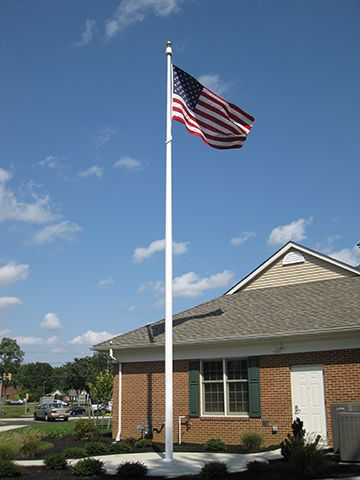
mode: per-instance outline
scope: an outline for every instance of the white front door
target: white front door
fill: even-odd
[[[300,418],[303,422],[307,434],[320,434],[323,440],[327,440],[326,418],[323,373],[323,367],[318,365],[311,366],[295,366],[291,368],[292,396],[293,414],[293,418]]]

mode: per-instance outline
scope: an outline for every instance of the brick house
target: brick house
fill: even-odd
[[[264,435],[266,445],[277,444],[287,436],[294,418],[301,417],[307,432],[321,433],[332,446],[331,403],[360,401],[360,270],[293,242],[289,242],[224,295],[175,315],[173,319],[173,387],[174,443],[181,436],[181,442],[202,443],[211,438],[219,438],[228,444],[239,444],[243,433],[255,431]],[[152,423],[154,441],[164,442],[165,430],[161,425],[165,417],[164,319],[95,345],[92,350],[109,352],[114,361],[114,438],[140,437],[135,427]]]

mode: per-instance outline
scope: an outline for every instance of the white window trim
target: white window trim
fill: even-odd
[[[248,360],[248,357],[230,357],[228,358],[212,358],[202,359],[200,362],[200,398],[201,416],[205,417],[218,418],[249,418],[249,414],[243,413],[238,414],[234,413],[229,414],[225,412],[228,412],[227,405],[228,401],[227,388],[226,361],[233,360]],[[223,374],[224,396],[224,414],[205,413],[204,408],[204,383],[203,379],[204,373],[204,362],[218,361],[222,360],[223,368]]]

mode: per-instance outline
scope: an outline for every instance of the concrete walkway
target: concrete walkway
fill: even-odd
[[[139,461],[149,468],[148,476],[163,476],[169,478],[177,478],[186,475],[193,475],[198,474],[205,462],[216,461],[220,461],[226,463],[230,472],[234,472],[245,471],[248,462],[254,460],[269,460],[282,458],[279,448],[279,450],[257,454],[238,454],[216,453],[185,453],[175,452],[171,461],[165,460],[165,455],[162,453],[148,452],[150,453],[137,453],[113,455],[93,457],[104,462],[108,474],[116,474],[117,468],[120,464],[128,461],[135,462]],[[39,466],[43,465],[42,460],[23,460],[15,462],[22,466],[30,465]],[[360,480],[360,476],[343,478],[340,480]],[[69,464],[74,464],[79,460],[69,460]],[[326,480],[339,480],[330,478]]]
[[[245,454],[209,453],[188,453],[178,452],[174,453],[173,460],[165,460],[165,455],[162,453],[154,452],[140,453],[120,454],[92,457],[99,459],[104,463],[108,474],[115,474],[119,465],[127,461],[135,462],[139,461],[149,468],[148,476],[155,476],[178,477],[184,475],[190,475],[197,474],[205,462],[218,461],[226,463],[230,472],[234,472],[246,470],[246,464],[250,461],[255,459],[270,460],[282,457],[279,450],[257,454]],[[16,463],[23,466],[30,465],[38,466],[43,465],[42,460],[17,460]],[[74,464],[79,460],[69,460],[69,464]]]

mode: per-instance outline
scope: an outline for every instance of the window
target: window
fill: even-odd
[[[202,365],[203,369],[202,382],[203,404],[203,414],[207,415],[211,414],[216,415],[240,415],[249,413],[249,396],[248,373],[248,361],[245,359],[234,359],[228,360],[224,359],[215,361],[203,361]]]

